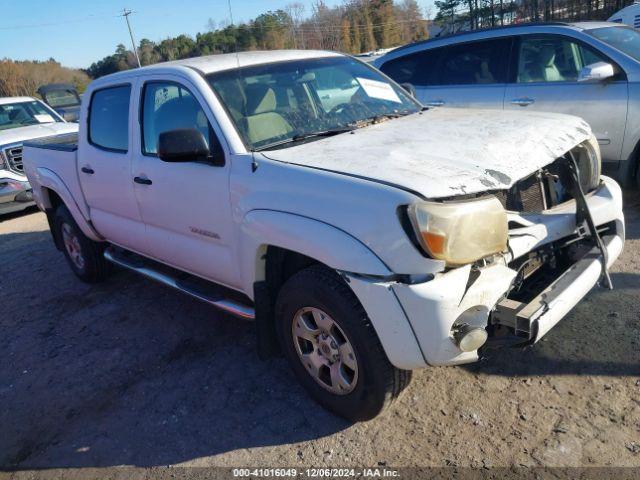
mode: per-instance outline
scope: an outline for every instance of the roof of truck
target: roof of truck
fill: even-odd
[[[119,72],[102,77],[100,79],[107,78],[111,81],[116,78],[134,76],[139,72],[160,69],[164,69],[168,67],[179,66],[193,68],[206,75],[215,72],[255,65],[272,63],[285,61],[327,57],[340,56],[340,53],[318,50],[274,50],[272,51],[253,51],[203,56],[159,63],[136,69]]]
[[[323,57],[338,56],[339,54],[335,52],[316,50],[275,50],[271,51],[254,51],[204,56],[185,59],[157,64],[151,67],[162,67],[172,65],[182,65],[197,69],[206,74],[229,69],[267,63]]]

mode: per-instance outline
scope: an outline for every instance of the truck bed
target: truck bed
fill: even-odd
[[[66,200],[67,204],[71,203],[76,205],[85,218],[89,218],[88,208],[84,200],[77,169],[78,137],[77,133],[67,133],[26,141],[23,148],[23,161],[25,172],[30,180],[36,201],[40,200],[39,204],[42,209],[42,200],[47,196],[43,194],[43,188],[52,188]]]

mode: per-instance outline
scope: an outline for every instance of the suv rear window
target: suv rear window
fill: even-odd
[[[388,61],[380,67],[380,70],[398,83],[409,83],[415,86],[427,86],[433,84],[433,78],[435,74],[438,58],[438,54],[443,50],[440,48],[421,51],[407,55]]]
[[[511,42],[510,38],[495,39],[454,45],[444,48],[441,61],[438,69],[440,73],[437,84],[446,85],[489,84],[507,83],[507,67]]]
[[[89,117],[89,142],[93,145],[105,149],[118,152],[128,152],[129,107],[131,88],[129,84],[95,91],[92,96]]]

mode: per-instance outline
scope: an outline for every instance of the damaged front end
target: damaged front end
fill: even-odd
[[[514,344],[519,345],[534,342],[541,337],[572,308],[554,308],[571,290],[574,297],[585,295],[594,283],[594,278],[605,288],[614,289],[608,270],[613,260],[609,259],[611,249],[616,258],[621,251],[624,237],[623,217],[597,226],[587,197],[598,188],[589,172],[582,172],[590,166],[580,161],[583,150],[570,152],[536,174],[536,186],[539,190],[543,213],[549,210],[547,202],[553,202],[552,208],[572,199],[575,212],[575,230],[573,234],[548,243],[513,260],[509,265],[517,274],[512,287],[491,313],[487,329],[491,340],[488,345]],[[520,225],[513,219],[510,235],[517,238],[527,234],[527,225]]]
[[[600,176],[598,151],[594,139],[581,144],[561,157],[511,186],[506,190],[441,201],[443,205],[473,206],[471,217],[428,205],[422,214],[408,211],[416,238],[415,245],[443,265],[443,270],[427,279],[414,281],[368,282],[365,288],[362,279],[352,278],[351,286],[365,305],[374,301],[381,306],[385,291],[391,291],[416,339],[426,365],[452,365],[477,361],[479,350],[492,346],[532,344],[537,341],[555,325],[598,283],[611,287],[608,269],[622,251],[624,240],[624,224],[621,189],[613,179]],[[390,310],[373,313],[367,308],[377,328],[385,320],[376,317],[397,315]],[[461,245],[455,235],[467,235]],[[502,209],[506,218],[500,218],[496,204]],[[495,202],[475,203],[489,197]],[[400,368],[407,368],[410,362],[405,362]]]

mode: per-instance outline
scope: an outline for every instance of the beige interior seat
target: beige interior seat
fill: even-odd
[[[563,75],[560,72],[555,63],[556,57],[556,53],[554,47],[550,45],[545,45],[540,52],[540,63],[542,67],[544,80],[548,82],[562,81],[565,80]]]
[[[247,136],[250,142],[255,144],[268,139],[282,137],[293,131],[292,127],[282,115],[275,111],[277,106],[276,95],[272,88],[264,84],[252,84],[245,87],[246,101],[246,109],[247,115],[245,119]]]

